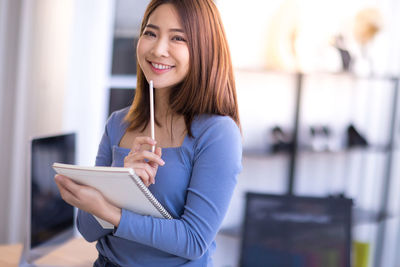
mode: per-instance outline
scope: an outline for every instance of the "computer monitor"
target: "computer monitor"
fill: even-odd
[[[132,104],[135,94],[136,90],[134,89],[120,88],[112,88],[110,89],[109,102],[109,107],[108,116],[110,116],[112,112],[129,106]]]
[[[137,71],[136,49],[138,38],[122,37],[115,37],[113,41],[112,58],[112,70],[111,68],[112,75],[136,75]]]
[[[55,172],[52,168],[52,163],[57,162],[75,164],[76,142],[76,135],[71,133],[32,139],[30,143],[30,154],[28,178],[28,195],[27,230],[23,253],[21,259],[21,266],[32,264],[37,259],[46,254],[65,241],[73,236],[74,216],[74,208],[63,200],[54,181]]]
[[[308,197],[251,193],[246,194],[246,208],[242,241],[240,266],[247,267],[267,266],[274,267],[315,267],[319,266],[330,267],[350,267],[351,243],[351,218],[352,200],[344,198],[330,198]]]

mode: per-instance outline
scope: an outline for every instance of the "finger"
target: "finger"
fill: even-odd
[[[127,168],[135,168],[135,166],[139,166],[136,164],[148,164],[145,159],[146,158],[140,157],[138,155],[134,157],[133,155],[129,155],[124,158],[124,167]]]
[[[67,177],[59,174],[56,174],[54,178],[54,179],[56,183],[59,188],[65,191],[65,190],[69,190],[68,189],[65,184],[65,179],[69,179]]]
[[[156,171],[158,167],[158,165],[164,166],[162,165],[165,165],[165,162],[163,161],[164,164],[158,164],[154,162],[150,162],[148,163],[152,166],[151,167],[155,168]],[[155,154],[159,156],[161,159],[162,153],[162,149],[159,147],[157,147],[155,151]]]
[[[56,178],[55,176],[56,182],[58,179],[58,181],[69,193],[73,195],[75,200],[79,201],[81,199],[80,196],[80,191],[81,193],[83,189],[92,187],[80,184],[79,184],[70,179],[69,177],[60,175],[58,177],[58,174]]]
[[[148,187],[150,184],[149,180],[150,178],[147,172],[144,168],[138,168],[140,169],[135,169],[135,173],[139,176],[144,184]]]
[[[150,151],[144,150],[143,151],[137,152],[132,155],[128,156],[129,158],[126,160],[139,161],[147,160],[147,161],[156,163],[159,165],[163,166],[165,163],[160,156]]]
[[[59,175],[57,176],[59,177],[55,177],[55,181],[60,192],[60,194],[63,200],[70,204],[74,206],[76,206],[77,200],[74,194],[66,188],[62,182],[62,180],[66,177]]]
[[[151,161],[147,162],[154,168],[158,168],[158,165],[164,166],[165,165],[165,161],[161,158],[162,154],[161,149],[160,147],[157,147],[154,153],[162,160],[160,162]],[[162,161],[163,164],[160,164],[161,162]]]
[[[82,185],[79,185],[74,182],[70,179],[68,177],[60,175],[57,175],[55,178],[63,187],[75,195],[75,193],[79,191],[80,187],[82,187]]]
[[[133,156],[133,154],[129,155],[127,155],[124,159],[124,167],[127,168],[132,167],[132,164],[139,163],[145,163],[147,162],[143,159],[139,160],[138,158]]]
[[[141,179],[146,185],[149,185],[150,183],[154,183],[154,177],[156,172],[153,169],[149,164],[150,163],[142,162],[144,163],[134,162],[133,164],[129,164],[125,165],[125,167],[132,168],[134,171]],[[156,166],[158,166],[155,162]]]
[[[155,151],[155,154],[159,156],[161,159],[162,154],[162,150],[161,147],[157,147]]]
[[[151,185],[149,184],[154,184],[155,182],[156,169],[151,167],[148,163],[141,163],[139,164],[135,164],[134,169],[136,174],[139,175],[139,176],[146,185],[147,186]]]
[[[61,196],[64,200],[63,194],[64,196],[64,191],[66,191],[66,190],[60,182],[56,179],[55,180],[56,184],[59,190]]]
[[[147,173],[149,178],[148,183],[149,181],[149,185],[151,184],[155,184],[155,177],[157,168],[155,168],[148,164],[146,164],[145,169]]]
[[[74,192],[71,191],[65,183],[65,179],[66,181],[68,178],[64,176],[60,175],[56,175],[55,177],[55,181],[59,189],[61,197],[68,203],[72,205],[74,205],[75,201],[77,200]]]
[[[148,145],[152,146],[156,144],[156,141],[151,138],[152,137],[144,136],[140,136],[135,138],[132,146],[131,151],[136,152],[141,150],[142,145]]]

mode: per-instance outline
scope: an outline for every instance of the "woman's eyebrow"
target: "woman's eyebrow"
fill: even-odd
[[[155,29],[156,30],[160,30],[160,27],[156,25],[152,24],[147,24],[146,27]],[[172,28],[168,30],[171,32],[179,32],[184,33],[183,29],[177,28]]]

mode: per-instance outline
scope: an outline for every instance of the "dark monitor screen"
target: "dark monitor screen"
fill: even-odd
[[[321,266],[350,267],[351,237],[351,216],[352,200],[344,198],[324,198],[248,193],[246,197],[246,208],[241,253],[241,266],[258,267],[256,266],[314,267]]]
[[[31,198],[30,202],[31,208],[31,216],[30,241],[31,249],[46,242],[55,237],[64,231],[72,228],[74,224],[74,209],[62,199],[54,180],[55,173],[51,166],[55,162],[75,164],[75,148],[76,138],[75,134],[66,134],[62,135],[33,139],[31,143]]]
[[[137,71],[136,60],[136,49],[138,38],[114,37],[113,44],[112,69],[111,71],[113,75],[135,75]]]
[[[111,88],[110,90],[109,105],[109,110],[108,115],[110,116],[112,112],[129,106],[132,104],[135,94],[135,89],[115,88]]]

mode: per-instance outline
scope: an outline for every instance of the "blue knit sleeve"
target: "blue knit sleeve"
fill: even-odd
[[[179,218],[171,220],[155,218],[150,216],[143,216],[123,209],[120,224],[113,236],[115,236],[141,243],[178,256],[192,260],[200,258],[207,250],[217,234],[226,212],[237,181],[237,176],[241,169],[241,158],[242,154],[241,137],[238,127],[229,117],[221,117],[209,125],[197,136],[193,149],[192,173],[187,191],[187,195],[183,215]]]

